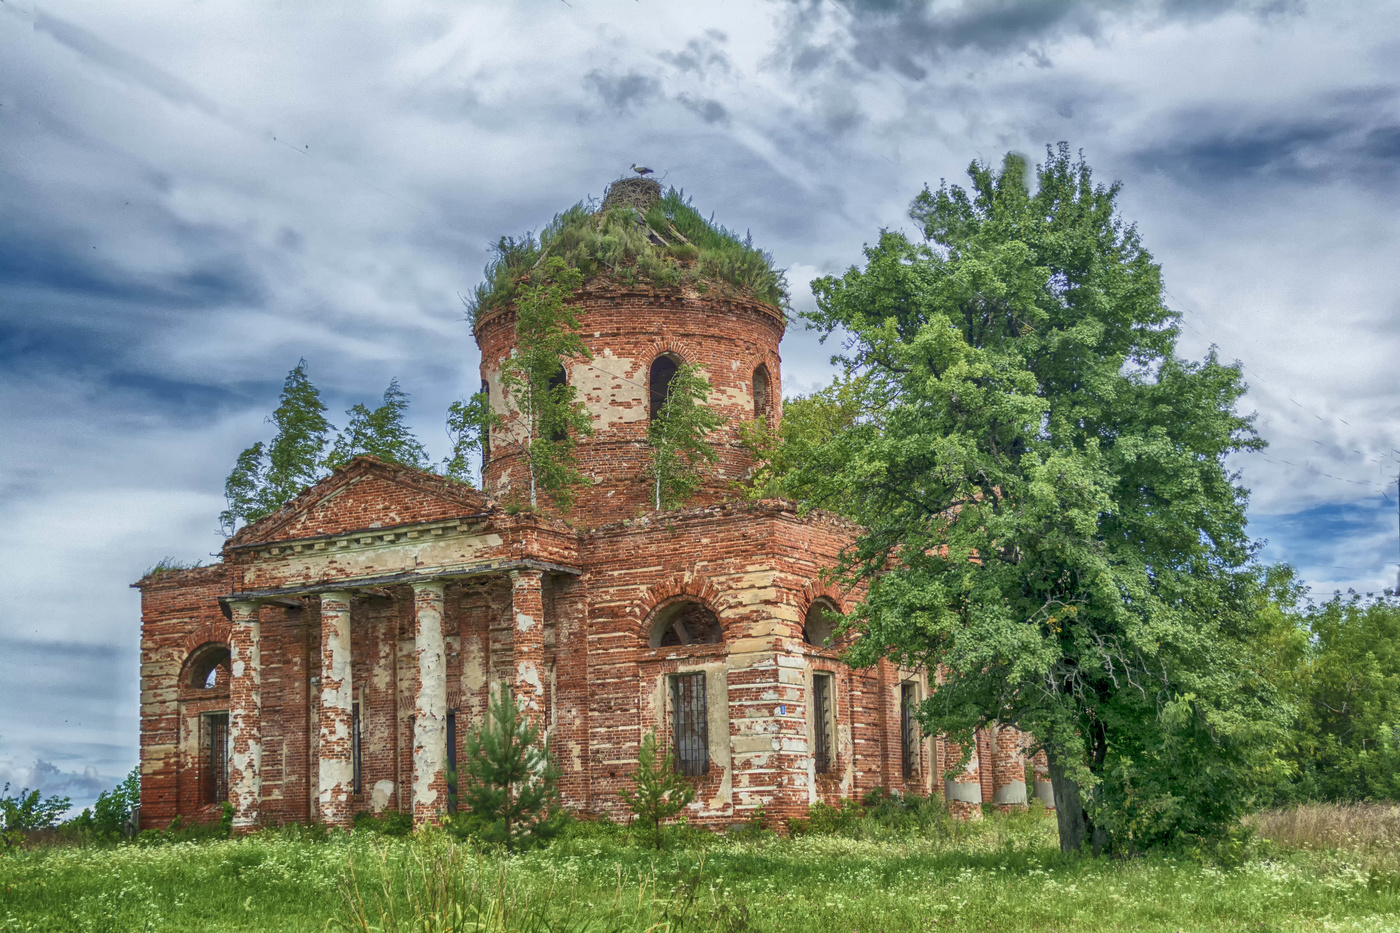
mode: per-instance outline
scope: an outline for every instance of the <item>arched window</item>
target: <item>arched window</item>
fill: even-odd
[[[542,425],[546,436],[550,441],[558,442],[567,440],[568,435],[566,426],[561,423]],[[548,389],[551,395],[558,389],[567,385],[567,372],[561,364],[556,372],[549,378]]]
[[[752,383],[753,406],[755,419],[762,417],[771,419],[771,392],[769,372],[764,364],[760,364],[753,372]]]
[[[839,614],[839,610],[831,600],[823,597],[813,601],[807,613],[804,625],[803,635],[805,643],[818,647],[827,647],[831,645]]]
[[[668,397],[671,384],[679,367],[679,362],[674,356],[667,354],[656,357],[650,368],[649,389],[649,418],[654,420]]]
[[[213,689],[217,686],[228,686],[230,672],[230,651],[227,645],[211,644],[200,648],[192,655],[186,666],[186,684],[196,689]]]
[[[650,628],[650,646],[655,648],[699,644],[720,644],[723,639],[722,627],[715,613],[699,602],[681,601],[664,607],[656,613]]]

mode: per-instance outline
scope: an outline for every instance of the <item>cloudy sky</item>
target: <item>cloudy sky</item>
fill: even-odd
[[[1400,5],[1384,2],[1177,0],[661,3],[656,0],[533,0],[495,5],[454,0],[75,2],[0,0],[0,620],[0,778],[88,801],[136,763],[139,598],[127,585],[163,556],[203,560],[218,549],[222,482],[239,450],[263,436],[284,375],[302,356],[334,412],[376,399],[393,376],[413,395],[413,423],[434,456],[445,455],[444,409],[476,384],[478,357],[458,298],[478,283],[490,241],[541,226],[555,212],[602,189],[636,160],[732,228],[747,229],[789,270],[796,308],[810,307],[809,279],[850,266],[882,227],[909,227],[906,206],[923,185],[962,180],[967,163],[1068,140],[1106,181],[1122,180],[1121,208],[1163,265],[1172,305],[1184,315],[1183,352],[1198,357],[1211,345],[1243,364],[1268,452],[1240,460],[1265,558],[1292,561],[1318,594],[1395,585],[1398,364],[1400,357]],[[783,345],[787,391],[805,392],[828,380],[827,349],[793,325]]]

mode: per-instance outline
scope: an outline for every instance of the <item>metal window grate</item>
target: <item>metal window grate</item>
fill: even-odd
[[[228,775],[229,747],[229,716],[226,712],[202,716],[202,722],[206,731],[206,741],[207,765],[206,800],[211,803],[221,803],[229,800]]]
[[[352,788],[352,793],[356,795],[362,794],[362,780],[361,705],[357,702],[352,705]]]
[[[447,737],[446,741],[448,808],[449,813],[457,813],[457,803],[458,785],[456,772],[457,768],[457,728],[455,711],[448,711],[446,725]]]
[[[707,773],[709,764],[708,751],[708,731],[705,682],[705,674],[701,672],[675,675],[671,680],[671,694],[673,714],[673,735],[675,744],[677,767],[682,775],[697,776]]]
[[[812,713],[814,717],[815,753],[815,765],[817,773],[829,773],[833,766],[833,743],[831,735],[833,679],[830,674],[815,674],[813,680],[813,694]]]
[[[901,725],[902,769],[904,778],[912,778],[918,772],[919,742],[921,735],[920,726],[916,718],[917,704],[917,689],[915,684],[907,682],[901,686]]]

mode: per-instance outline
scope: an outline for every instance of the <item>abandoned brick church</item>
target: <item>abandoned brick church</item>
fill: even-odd
[[[594,432],[577,446],[586,481],[567,520],[502,505],[523,470],[517,452],[503,443],[488,446],[483,485],[494,497],[455,481],[362,456],[227,540],[217,565],[151,575],[141,581],[141,823],[146,828],[215,817],[231,801],[236,829],[313,820],[344,827],[359,810],[411,812],[416,825],[440,819],[449,806],[448,778],[492,691],[504,687],[546,727],[568,809],[626,818],[618,790],[630,786],[642,735],[655,728],[699,787],[690,822],[712,826],[805,815],[807,806],[873,790],[944,795],[956,812],[1026,803],[1028,775],[1035,794],[1051,804],[1044,768],[1023,758],[1024,738],[1010,729],[984,729],[960,775],[942,777],[962,751],[940,738],[922,736],[911,712],[930,688],[927,673],[843,665],[829,619],[860,597],[821,582],[857,528],[833,514],[802,513],[785,501],[736,502],[730,489],[752,468],[738,428],[758,416],[781,419],[781,309],[755,300],[593,281],[574,296],[592,361],[574,363],[565,373],[591,416]],[[709,403],[724,423],[710,438],[719,456],[700,494],[686,509],[652,510],[645,472],[648,424],[680,362],[699,362],[712,387]],[[513,313],[507,306],[475,320],[483,384],[504,415],[499,373],[515,338]]]

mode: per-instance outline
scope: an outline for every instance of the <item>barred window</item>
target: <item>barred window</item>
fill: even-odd
[[[918,705],[917,685],[912,682],[906,682],[901,685],[901,717],[902,771],[905,778],[915,777],[919,768],[919,745],[921,737],[921,727],[916,717]]]
[[[834,767],[833,705],[834,689],[834,677],[829,673],[814,673],[813,678],[813,693],[811,714],[813,718],[813,729],[815,744],[815,768],[817,773],[830,773]]]
[[[709,764],[708,751],[708,730],[705,673],[698,672],[673,675],[670,680],[672,709],[673,740],[675,747],[677,768],[682,775],[697,776],[707,773]]]
[[[352,707],[352,728],[351,732],[352,748],[352,769],[353,775],[352,794],[359,795],[363,793],[362,756],[362,725],[361,706],[360,702],[353,702]]]
[[[205,803],[221,803],[229,800],[228,775],[229,751],[229,714],[225,712],[206,713],[200,717],[201,741],[201,756],[204,762],[203,798]]]

